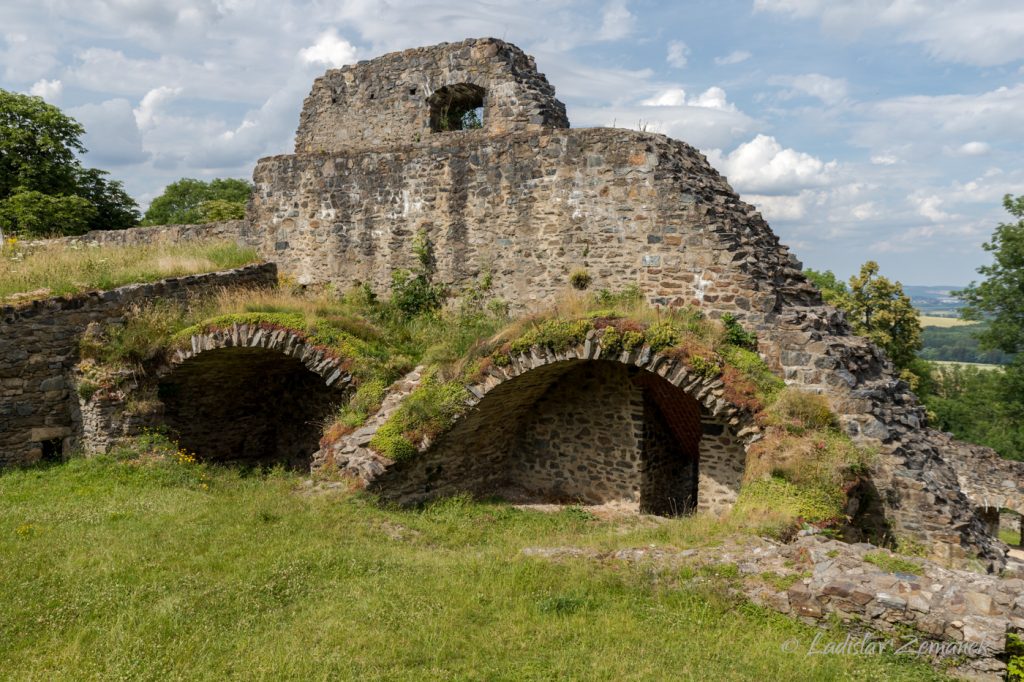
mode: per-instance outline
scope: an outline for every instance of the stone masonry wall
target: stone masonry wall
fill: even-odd
[[[380,148],[408,144],[433,135],[449,136],[457,133],[435,133],[431,131],[428,98],[441,88],[449,85],[468,84],[484,88],[482,133],[490,135],[547,127],[568,128],[564,105],[554,97],[554,89],[536,69],[535,61],[515,46],[491,37],[391,53],[373,60],[329,71],[315,81],[311,92],[305,101],[296,138],[296,153]]]
[[[511,484],[550,501],[575,502],[599,504],[612,500],[640,503],[644,414],[642,390],[631,382],[625,367],[604,363],[588,363],[568,371],[532,406],[517,430],[519,438],[506,455],[508,462],[506,466]]]
[[[56,443],[62,448],[70,447],[81,432],[81,417],[78,407],[78,397],[72,386],[72,370],[77,361],[79,338],[91,322],[103,323],[119,319],[128,307],[156,299],[179,299],[228,287],[273,285],[278,272],[273,264],[260,264],[234,270],[173,278],[154,283],[131,285],[112,290],[35,301],[21,305],[0,307],[0,466],[35,462],[42,456],[44,445]]]
[[[754,208],[742,202],[702,155],[688,145],[661,136],[615,129],[585,129],[516,133],[494,138],[475,130],[374,152],[307,154],[262,159],[254,174],[256,190],[249,209],[260,250],[301,282],[334,281],[345,287],[359,281],[385,292],[393,269],[413,266],[412,237],[422,229],[435,245],[438,277],[459,287],[487,273],[493,276],[493,292],[520,310],[543,306],[568,290],[567,279],[574,268],[585,267],[594,278],[593,287],[615,289],[638,284],[653,304],[698,306],[712,316],[730,312],[757,333],[764,358],[791,384],[827,394],[848,433],[880,445],[883,453],[873,474],[894,536],[914,537],[939,559],[957,562],[976,552],[999,560],[1001,556],[962,490],[934,432],[927,431],[925,413],[879,349],[852,333],[839,312],[822,304],[819,293],[801,276],[800,267]]]
[[[120,230],[94,230],[83,235],[64,237],[51,240],[71,244],[93,244],[101,246],[133,246],[206,240],[233,241],[242,245],[248,245],[250,232],[248,220],[230,220],[201,224],[183,224],[137,227]]]

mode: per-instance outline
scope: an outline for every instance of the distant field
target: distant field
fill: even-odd
[[[965,362],[952,361],[934,360],[934,364],[945,366],[959,366],[967,368],[974,368],[982,370],[1001,370],[1003,366],[996,364]]]
[[[928,315],[919,315],[922,327],[936,327],[945,328],[974,325],[979,323],[974,321],[969,321],[954,317],[944,317]]]

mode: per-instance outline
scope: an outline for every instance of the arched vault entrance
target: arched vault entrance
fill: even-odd
[[[165,423],[180,445],[203,460],[252,465],[282,465],[292,468],[308,468],[312,455],[317,449],[324,422],[345,396],[350,377],[342,368],[341,361],[305,344],[301,337],[287,330],[236,325],[230,329],[213,331],[192,337],[190,349],[178,352],[171,365],[159,378],[158,395],[164,406]]]
[[[720,380],[695,377],[676,359],[659,363],[649,358],[547,357],[541,351],[501,372],[501,377],[469,389],[480,399],[449,431],[412,460],[395,463],[372,481],[370,488],[402,503],[464,491],[522,501],[599,504],[618,502],[634,505],[642,511],[663,515],[678,515],[697,511],[722,512],[731,507],[739,491],[745,467],[745,444],[757,432],[750,417],[723,401]]]

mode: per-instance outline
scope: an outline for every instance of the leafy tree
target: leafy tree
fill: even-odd
[[[925,399],[933,426],[953,433],[958,437],[968,441],[991,447],[1006,458],[1024,460],[1024,408],[1019,397],[1024,386],[1024,377],[1018,367],[1008,368],[1005,372],[997,369],[980,369],[976,367],[954,365],[935,367],[934,384]]]
[[[190,178],[183,178],[167,186],[161,195],[153,200],[143,219],[143,225],[186,224],[194,224],[219,220],[244,217],[245,208],[253,188],[250,183],[239,179],[215,179],[208,182]]]
[[[872,260],[862,264],[859,274],[851,277],[848,285],[840,280],[830,271],[820,272],[808,269],[804,274],[821,289],[824,300],[843,311],[855,332],[870,339],[885,351],[898,369],[911,370],[916,374],[927,373],[927,368],[921,367],[915,368],[917,351],[922,347],[919,315],[899,282],[893,282],[879,274],[879,265]],[[914,377],[904,372],[904,376],[913,386],[917,383]]]
[[[886,351],[897,368],[904,369],[911,365],[921,347],[921,328],[919,316],[899,282],[893,282],[879,274],[879,265],[871,260],[862,265],[859,274],[851,277],[849,281],[849,292],[837,297],[837,306],[846,312],[853,328],[859,334],[866,336]]]
[[[822,296],[826,303],[833,303],[839,297],[848,293],[848,289],[845,283],[837,278],[837,277],[831,270],[821,271],[817,271],[809,268],[804,270],[804,275],[821,291]]]
[[[83,234],[88,231],[97,214],[97,209],[87,199],[72,195],[51,195],[36,191],[19,188],[16,192],[0,203],[0,224],[15,225],[19,234],[29,237],[45,237],[56,234],[71,235]]]
[[[980,283],[973,282],[963,290],[953,293],[967,304],[960,313],[968,319],[992,318],[989,323],[978,336],[983,348],[995,348],[1014,355],[1024,349],[1024,196],[1013,198],[1006,194],[1002,205],[1018,221],[1000,224],[996,229],[991,240],[983,244],[983,248],[994,256],[994,263],[977,268],[979,273],[986,278]]]
[[[36,236],[48,236],[52,234],[75,234],[91,229],[119,229],[136,224],[139,216],[135,202],[124,191],[120,182],[106,180],[104,171],[83,167],[76,156],[87,151],[80,141],[85,129],[75,120],[41,99],[0,89],[0,233],[5,230]]]

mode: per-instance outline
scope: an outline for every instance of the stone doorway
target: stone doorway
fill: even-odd
[[[180,445],[202,460],[249,466],[282,465],[289,468],[308,470],[312,456],[318,448],[324,422],[340,402],[342,393],[327,386],[323,378],[309,369],[297,358],[264,348],[230,347],[205,351],[180,364],[160,380],[157,394],[164,406],[165,423]]]

